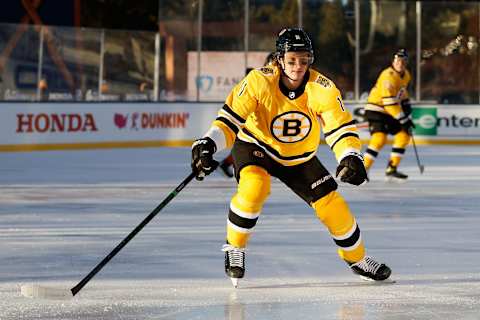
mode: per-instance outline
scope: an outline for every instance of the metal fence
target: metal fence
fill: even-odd
[[[243,0],[185,0],[181,1],[159,1],[159,32],[149,32],[27,25],[0,24],[0,100],[9,101],[222,101],[233,85],[241,79],[249,68],[260,66],[268,53],[273,50],[276,35],[283,26],[301,26],[311,35],[315,48],[315,68],[333,80],[341,90],[346,101],[363,102],[381,70],[389,65],[394,51],[401,46],[410,52],[409,68],[414,78],[410,91],[413,101],[460,104],[479,104],[480,70],[478,60],[478,41],[480,33],[480,4],[476,2],[383,1]]]

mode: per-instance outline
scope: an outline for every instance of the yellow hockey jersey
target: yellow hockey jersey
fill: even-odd
[[[375,85],[370,92],[365,110],[375,111],[383,113],[389,114],[398,120],[404,117],[404,114],[401,106],[401,102],[409,98],[407,87],[411,79],[410,73],[406,69],[403,75],[396,71],[394,68],[390,66],[382,71],[377,80]]]
[[[281,70],[276,66],[269,66],[253,70],[233,88],[213,124],[222,130],[225,136],[227,147],[231,147],[236,137],[240,140],[256,144],[264,149],[266,153],[276,161],[287,166],[296,165],[307,161],[315,156],[320,140],[320,131],[323,126],[324,138],[333,151],[338,161],[350,152],[360,152],[361,146],[356,125],[349,111],[345,109],[340,92],[332,82],[317,71],[310,69],[300,87],[293,91],[284,86],[280,80]]]

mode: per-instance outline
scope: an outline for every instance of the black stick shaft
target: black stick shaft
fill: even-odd
[[[170,201],[195,177],[196,174],[192,172],[151,212],[145,219],[112,250],[95,268],[76,285],[70,289],[74,297],[96,274],[118,253],[137,233],[139,233]]]
[[[413,132],[411,136],[412,140],[412,144],[414,149],[414,151],[416,158],[417,163],[420,173],[423,174],[424,168],[424,167],[420,162],[420,161],[414,138],[413,134]]]

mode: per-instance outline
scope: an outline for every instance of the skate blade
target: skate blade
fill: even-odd
[[[238,288],[238,283],[239,279],[237,278],[230,278],[234,287],[237,288]]]
[[[398,184],[404,183],[408,180],[407,179],[403,179],[394,177],[385,177],[385,181],[387,182],[394,183],[400,183]]]
[[[367,282],[373,283],[384,284],[391,284],[396,283],[396,281],[389,278],[388,278],[384,280],[376,280],[363,276],[359,276],[361,279]]]

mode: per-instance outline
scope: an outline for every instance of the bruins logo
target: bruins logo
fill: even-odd
[[[323,87],[328,88],[332,86],[330,80],[320,75],[319,74],[315,81],[316,82],[323,86]]]
[[[279,141],[285,143],[292,143],[300,141],[306,138],[310,132],[312,128],[312,121],[306,114],[299,112],[294,111],[290,111],[282,114],[276,117],[272,120],[271,129],[272,136]]]
[[[272,68],[268,67],[263,67],[259,68],[260,71],[265,74],[270,75],[268,74],[273,74],[274,70]]]

